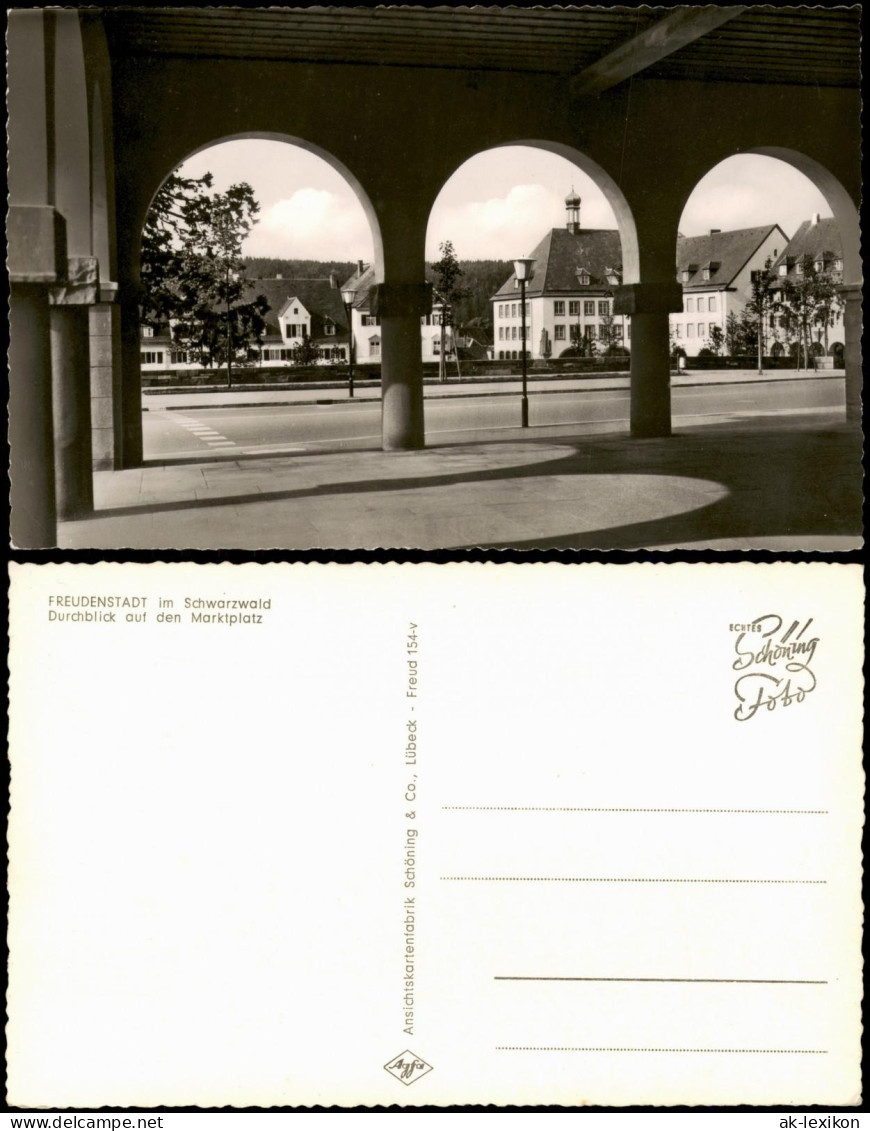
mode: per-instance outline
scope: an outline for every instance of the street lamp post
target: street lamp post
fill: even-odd
[[[522,381],[521,416],[521,426],[526,429],[529,425],[529,414],[527,388],[526,310],[526,282],[531,279],[535,260],[531,258],[519,258],[514,260],[515,275],[520,284],[521,296],[521,337]]]
[[[348,375],[348,390],[349,398],[354,398],[354,360],[353,341],[352,318],[352,306],[355,296],[355,291],[350,288],[341,291],[342,298],[345,308],[348,326],[348,360],[349,364]]]

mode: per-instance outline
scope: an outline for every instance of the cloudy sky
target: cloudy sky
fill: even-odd
[[[460,258],[511,258],[528,253],[548,229],[564,224],[564,196],[573,186],[582,198],[582,226],[616,228],[615,218],[604,196],[584,173],[559,156],[528,147],[507,147],[482,153],[462,166],[443,188],[432,211],[427,237],[427,258],[437,258],[439,241],[451,239]],[[372,242],[365,215],[350,186],[323,159],[300,149],[280,142],[245,140],[219,144],[196,155],[181,166],[184,175],[195,176],[211,170],[219,190],[243,179],[250,183],[261,206],[260,220],[245,245],[246,254],[278,257],[351,260],[372,258]],[[727,159],[700,181],[688,202],[681,221],[681,232],[692,236],[715,226],[724,230],[778,222],[788,236],[813,213],[832,214],[824,198],[804,176],[779,160],[747,154]]]

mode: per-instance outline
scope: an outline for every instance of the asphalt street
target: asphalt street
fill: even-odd
[[[264,404],[260,406],[188,407],[176,411],[159,408],[144,413],[145,459],[150,460],[320,450],[376,446],[380,439],[380,401],[358,401],[334,404]],[[674,417],[722,417],[780,414],[842,407],[845,395],[843,379],[806,379],[672,388]],[[617,431],[626,428],[629,412],[628,389],[593,389],[581,391],[530,393],[530,428],[573,424],[596,431]],[[519,426],[520,395],[511,395],[479,395],[426,400],[425,410],[426,432],[429,437],[471,438],[470,434]]]

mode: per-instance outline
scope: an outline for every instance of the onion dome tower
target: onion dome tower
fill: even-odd
[[[580,217],[581,197],[577,194],[572,186],[571,191],[565,199],[565,203],[567,215],[567,230],[573,234],[577,234],[580,230]]]

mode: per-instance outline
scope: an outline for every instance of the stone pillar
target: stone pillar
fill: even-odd
[[[425,447],[421,335],[420,324],[421,316],[431,311],[431,287],[427,284],[394,284],[384,283],[373,288],[371,311],[380,319],[382,381],[382,450],[415,450]]]
[[[630,363],[631,367],[631,434],[637,438],[668,437],[671,433],[670,368],[669,345],[669,312],[682,310],[682,289],[672,278],[661,282],[624,285],[615,288],[614,313],[631,315]]]
[[[51,360],[49,336],[49,286],[64,274],[66,259],[66,244],[64,219],[49,205],[11,205],[7,217],[8,270],[10,279],[9,418],[11,531],[13,545],[20,548],[45,548],[57,545],[52,414]]]
[[[52,391],[48,296],[44,285],[11,285],[9,313],[10,322],[9,367],[10,372],[9,413],[11,536],[12,546],[25,549],[51,548],[57,545],[52,420]]]
[[[91,441],[88,307],[99,298],[98,265],[94,257],[73,257],[68,260],[65,281],[49,289],[55,480],[57,515],[60,520],[82,517],[93,512],[93,495]]]
[[[50,311],[50,334],[52,381],[52,413],[54,425],[54,461],[57,516],[59,520],[75,519],[92,513],[93,507],[89,397],[89,372],[87,346],[87,309],[75,306],[51,306]]]
[[[89,307],[90,380],[92,465],[95,470],[112,470],[121,468],[120,387],[120,319],[118,306],[112,302],[100,302]]]
[[[136,303],[128,300],[122,300],[120,308],[120,346],[121,362],[119,379],[121,384],[120,413],[120,466],[125,469],[141,466],[143,458],[142,399],[140,368],[140,354],[141,348],[139,311]]]
[[[846,416],[848,422],[860,425],[862,416],[862,294],[860,284],[839,286],[838,292],[844,303],[844,310],[843,314],[844,328],[846,403]]]

